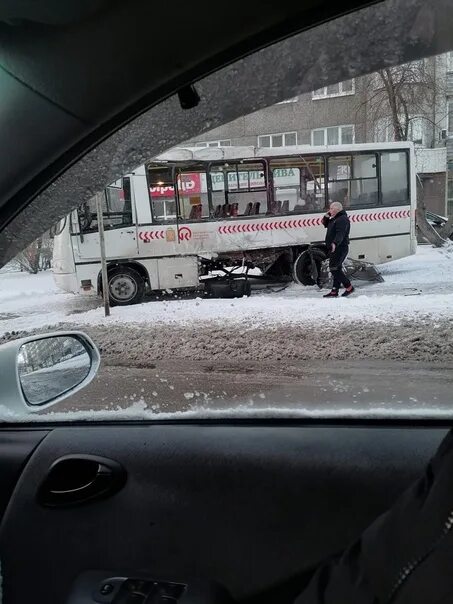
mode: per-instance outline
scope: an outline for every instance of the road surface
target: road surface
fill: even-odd
[[[343,361],[219,362],[179,360],[158,361],[145,368],[103,365],[94,381],[85,389],[59,405],[57,410],[121,409],[141,400],[154,412],[172,412],[206,408],[220,410],[240,406],[251,409],[276,408],[319,410],[349,409],[366,411],[400,407],[406,410],[440,409],[448,410],[452,407],[451,394],[453,390],[453,364],[436,364],[377,361]]]

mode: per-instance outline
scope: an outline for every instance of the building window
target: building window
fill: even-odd
[[[375,142],[391,142],[395,141],[394,130],[392,118],[389,117],[385,118],[381,118],[376,121],[374,128],[374,138]],[[407,140],[414,142],[417,145],[425,145],[424,119],[422,117],[412,116],[409,119]]]
[[[210,148],[214,148],[222,147],[231,146],[231,140],[229,139],[225,139],[223,140],[196,142],[195,145],[197,147]]]
[[[313,91],[312,95],[312,99],[315,100],[355,94],[355,83],[354,79],[347,80],[347,81],[323,87]]]
[[[419,117],[411,118],[409,123],[408,134],[408,139],[412,141],[418,145],[424,145],[424,129],[423,118]]]
[[[394,139],[393,129],[392,122],[391,118],[383,118],[376,120],[374,127],[374,142],[392,142]]]
[[[448,133],[449,135],[453,135],[453,101],[450,100],[448,103]]]
[[[346,144],[353,144],[355,139],[354,125],[344,125],[340,126],[336,126],[317,129],[312,130],[311,137],[313,147],[314,146],[318,146]]]
[[[453,70],[453,52],[448,52],[447,61],[447,71],[452,72]]]
[[[297,132],[286,132],[288,133],[283,133],[264,135],[258,136],[258,147],[288,147],[297,145]]]

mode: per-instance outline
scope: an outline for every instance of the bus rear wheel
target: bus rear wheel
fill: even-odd
[[[109,271],[108,276],[109,297],[111,305],[117,305],[122,306],[140,303],[143,299],[145,290],[145,283],[143,277],[135,270],[129,267],[119,266]]]
[[[293,268],[293,276],[295,281],[300,284],[306,286],[318,285],[320,287],[324,285],[328,279],[328,274],[325,265],[327,257],[324,251],[318,248],[313,247],[305,250],[299,254],[294,263]]]

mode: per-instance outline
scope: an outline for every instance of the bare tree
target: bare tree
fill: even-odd
[[[446,94],[445,70],[439,69],[439,57],[434,57],[429,59],[417,61],[380,70],[362,79],[363,95],[356,110],[366,111],[367,119],[373,130],[373,138],[378,141],[386,140],[403,141],[423,138],[423,133],[430,133],[429,146],[434,146],[446,117],[446,107],[442,102]],[[424,238],[437,247],[444,243],[443,233],[439,234],[427,221],[424,197],[423,182],[417,188],[418,196],[417,224]],[[417,126],[420,130],[417,136]]]
[[[40,270],[47,270],[51,268],[52,261],[53,247],[53,239],[49,236],[42,236],[42,243],[40,251]]]
[[[446,117],[446,108],[441,101],[445,98],[446,90],[445,71],[439,68],[439,60],[436,56],[432,58],[387,68],[378,71],[362,79],[362,87],[363,93],[358,108],[366,111],[367,121],[372,127],[374,137],[378,140],[384,137],[391,140],[399,141],[412,140],[414,133],[415,125],[421,125],[425,131],[429,131],[431,136],[428,146],[432,146],[436,139]]]
[[[47,270],[51,268],[52,255],[53,251],[53,237],[50,231],[45,233],[26,248],[21,253],[16,256],[15,261],[20,268],[21,271],[25,271],[35,275],[40,271]]]
[[[40,260],[42,244],[42,238],[39,238],[31,244],[20,253],[17,255],[16,260],[19,265],[21,270],[28,272],[32,274],[37,274],[40,269]]]

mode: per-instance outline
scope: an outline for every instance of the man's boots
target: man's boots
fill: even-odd
[[[338,290],[334,289],[332,289],[329,293],[324,295],[323,297],[326,298],[337,298],[338,296]]]
[[[352,285],[348,288],[346,288],[346,289],[341,295],[341,297],[347,297],[352,294],[355,290],[355,289]]]

